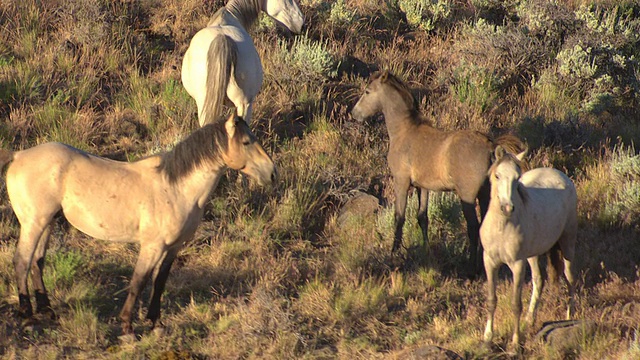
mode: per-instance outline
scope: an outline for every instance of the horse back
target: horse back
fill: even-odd
[[[541,242],[544,237],[551,243],[555,243],[562,233],[567,233],[575,234],[577,226],[577,196],[575,186],[566,174],[552,168],[537,168],[523,173],[520,182],[525,187],[526,195],[525,205],[529,210],[529,219],[535,229],[531,231]]]
[[[487,178],[487,174],[490,164],[492,144],[486,136],[476,131],[464,130],[460,130],[449,133],[448,141],[443,149],[448,176],[456,186],[456,190],[461,198],[465,201],[470,202],[474,201],[480,188],[485,182]]]
[[[423,124],[416,127],[406,129],[403,134],[392,141],[388,157],[389,165],[395,177],[399,174],[410,174],[413,183],[425,189],[441,191],[456,191],[463,200],[471,202],[475,199],[480,188],[486,179],[490,161],[491,143],[487,137],[475,131],[461,130],[448,132],[439,130]]]

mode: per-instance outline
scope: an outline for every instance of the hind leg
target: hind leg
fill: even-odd
[[[473,271],[476,275],[481,272],[480,265],[481,265],[478,260],[479,250],[479,234],[480,226],[477,215],[475,206],[475,202],[467,202],[463,200],[461,201],[463,213],[467,223],[467,231],[470,243],[469,252],[470,252],[469,261],[473,267]]]
[[[424,244],[425,249],[428,254],[429,250],[428,227],[428,211],[429,195],[429,191],[426,189],[417,188],[419,197],[419,207],[417,215],[417,219],[422,232]]]
[[[33,315],[28,288],[28,277],[30,268],[40,240],[44,232],[47,225],[44,226],[32,223],[23,223],[20,230],[20,235],[14,256],[13,261],[19,296],[19,308],[18,313],[20,317],[28,318]]]
[[[532,275],[532,293],[527,315],[527,321],[530,326],[533,326],[535,321],[535,315],[538,305],[538,301],[540,297],[544,284],[544,279],[541,275],[539,264],[539,258],[536,256],[527,259],[531,269]]]
[[[574,301],[575,293],[575,280],[572,269],[572,264],[570,260],[564,259],[564,271],[565,279],[567,283],[569,300],[568,301],[566,317],[568,321],[574,316],[575,308],[575,299]]]
[[[31,277],[35,293],[36,303],[36,311],[39,313],[46,314],[49,318],[54,319],[55,315],[51,306],[43,280],[42,272],[45,265],[45,257],[51,229],[50,223],[45,229],[40,237],[31,265]]]
[[[576,283],[572,266],[572,262],[575,257],[575,246],[577,239],[577,220],[572,227],[571,225],[561,236],[558,243],[563,256],[564,266],[564,278],[566,282],[568,290],[568,298],[567,311],[566,315],[567,319],[571,319],[574,315],[575,305],[574,300]]]

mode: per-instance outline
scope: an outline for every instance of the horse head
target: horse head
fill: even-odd
[[[354,107],[351,112],[353,118],[358,121],[363,121],[367,118],[381,111],[382,111],[382,102],[380,97],[381,91],[384,85],[389,79],[390,74],[386,71],[382,72],[375,72],[372,76],[363,93]]]
[[[301,32],[304,21],[304,16],[295,0],[265,0],[263,6],[263,10],[272,18],[286,27],[291,31],[297,34]]]
[[[495,150],[495,156],[496,160],[490,170],[490,180],[492,188],[492,194],[496,195],[499,202],[501,211],[505,217],[509,217],[513,214],[515,207],[514,203],[522,203],[525,199],[524,190],[519,181],[522,174],[521,166],[520,165],[527,152],[527,149],[516,155],[509,154],[500,144]],[[515,201],[515,196],[519,196],[522,201]]]
[[[385,112],[389,108],[393,113],[398,114],[406,115],[414,119],[419,116],[418,105],[417,101],[405,83],[402,82],[399,78],[387,71],[373,73],[371,78],[363,94],[351,112],[353,118],[359,121],[361,121],[381,111]]]
[[[268,185],[275,181],[277,177],[277,171],[275,165],[270,157],[265,151],[254,135],[245,121],[241,118],[235,115],[231,115],[225,123],[225,127],[227,134],[228,144],[228,148],[222,157],[226,165],[231,168],[241,172],[256,180],[259,185]]]

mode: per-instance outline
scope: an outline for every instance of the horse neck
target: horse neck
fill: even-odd
[[[261,0],[230,0],[225,6],[226,11],[237,19],[242,25],[246,30],[250,29],[257,20],[259,15],[259,13],[262,9]]]
[[[416,114],[412,114],[412,112],[400,94],[395,91],[388,91],[387,94],[382,103],[382,112],[383,112],[387,129],[390,139],[393,139],[403,131],[416,125],[419,120],[413,117],[419,116]]]
[[[196,168],[188,175],[181,178],[176,183],[172,185],[180,193],[187,203],[196,204],[201,209],[206,203],[211,193],[215,188],[226,168],[226,166],[219,160],[214,162],[205,162]]]

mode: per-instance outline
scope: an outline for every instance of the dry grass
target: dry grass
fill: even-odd
[[[580,225],[577,266],[581,270],[576,316],[598,323],[594,338],[582,339],[577,349],[563,352],[532,340],[542,322],[563,318],[565,288],[551,284],[545,288],[536,324],[525,329],[525,359],[632,359],[640,357],[640,221],[640,161],[632,144],[640,142],[637,92],[639,81],[637,38],[640,28],[640,8],[634,1],[576,1],[551,3],[543,1],[441,0],[448,10],[444,18],[431,19],[433,8],[408,21],[397,1],[303,1],[301,5],[307,21],[304,34],[296,37],[263,18],[252,33],[265,70],[265,84],[254,105],[255,131],[278,165],[281,180],[272,190],[239,184],[231,172],[214,193],[195,239],[182,251],[171,272],[163,300],[164,337],[149,331],[147,323],[136,322],[137,343],[120,344],[118,316],[137,255],[137,246],[93,241],[58,220],[49,251],[46,278],[58,319],[27,326],[13,316],[18,300],[11,261],[19,229],[3,190],[0,196],[0,309],[6,316],[0,322],[0,356],[7,358],[275,358],[279,359],[398,358],[423,345],[439,345],[468,358],[512,358],[504,351],[511,333],[510,284],[507,270],[500,277],[495,344],[491,351],[480,346],[485,319],[483,279],[466,280],[466,229],[454,196],[432,196],[429,253],[425,250],[415,218],[417,199],[410,198],[403,255],[390,255],[393,232],[393,191],[385,157],[389,137],[381,117],[357,124],[348,114],[373,70],[388,69],[410,84],[426,117],[442,129],[471,128],[496,135],[512,131],[530,143],[533,164],[564,169],[578,184]],[[196,126],[196,106],[180,84],[180,62],[192,36],[224,1],[176,1],[25,0],[0,3],[0,145],[17,150],[48,141],[61,141],[88,151],[121,160],[130,160],[168,148]],[[338,222],[339,209],[357,189],[377,196],[384,206],[375,214]],[[148,289],[137,315],[144,319]],[[531,290],[528,283],[522,296],[527,299]]]

